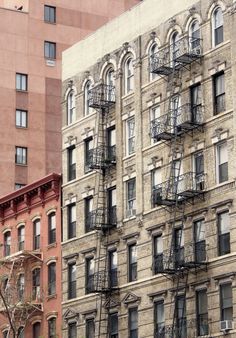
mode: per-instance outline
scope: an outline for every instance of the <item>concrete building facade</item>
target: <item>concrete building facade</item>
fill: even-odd
[[[147,0],[115,19],[84,40],[63,52],[63,126],[62,130],[63,186],[62,299],[63,325],[63,337],[69,337],[72,326],[78,337],[161,337],[205,337],[236,336],[234,326],[236,309],[235,272],[236,249],[235,244],[235,116],[235,20],[236,6],[232,0],[170,1],[167,9],[164,1]],[[73,100],[73,120],[68,118]]]
[[[61,109],[60,105],[61,95],[61,55],[62,51],[82,39],[112,18],[120,14],[138,2],[138,0],[119,1],[115,0],[85,1],[49,0],[51,1],[27,0],[0,0],[1,28],[1,53],[0,66],[1,72],[0,93],[0,99],[2,107],[2,112],[0,120],[2,131],[0,138],[1,150],[1,161],[0,168],[1,172],[0,187],[1,194],[5,194],[34,181],[54,171],[60,172],[61,164],[60,150],[61,146]]]
[[[6,195],[0,199],[1,217],[1,249],[0,268],[1,280],[0,309],[0,331],[1,337],[23,337],[27,338],[50,337],[61,337],[61,222],[61,201],[60,196],[61,176],[57,174],[51,174],[13,193]]]

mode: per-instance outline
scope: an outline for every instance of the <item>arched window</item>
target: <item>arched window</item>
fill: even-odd
[[[190,42],[190,49],[193,50],[199,47],[200,45],[200,28],[198,20],[195,20],[191,23],[189,32]]]
[[[25,228],[24,226],[20,226],[18,229],[18,250],[20,251],[24,250],[25,238]]]
[[[92,85],[90,80],[89,79],[86,83],[85,87],[84,88],[84,114],[85,116],[90,114],[92,112],[92,108],[90,107],[89,106],[89,92],[91,88]]]
[[[20,274],[17,281],[17,287],[18,299],[21,301],[23,301],[24,297],[25,283],[25,279],[24,274]]]
[[[35,301],[40,301],[41,297],[40,290],[40,268],[35,268],[32,272],[32,299]]]
[[[55,295],[56,293],[56,264],[57,263],[53,262],[48,265],[48,295]]]
[[[56,319],[54,316],[52,319],[51,317],[48,321],[48,338],[56,338]]]
[[[33,334],[33,338],[39,338],[40,336],[41,326],[40,322],[35,322],[37,323],[34,323],[32,328]]]
[[[67,98],[67,123],[68,125],[74,123],[76,119],[75,101],[75,94],[74,90],[71,90],[68,95]]]
[[[51,212],[48,216],[48,243],[49,245],[55,243],[56,241],[56,214],[55,212]]]
[[[105,83],[108,87],[107,86],[107,91],[105,95],[107,96],[108,101],[112,102],[113,101],[115,100],[115,90],[114,92],[115,82],[114,72],[113,68],[109,68],[106,74]]]
[[[212,21],[212,30],[213,28],[212,34],[213,42],[213,46],[217,46],[218,44],[222,43],[224,39],[223,26],[223,15],[221,7],[217,7],[213,12]]]
[[[20,327],[18,330],[18,334],[17,337],[20,338],[24,338],[24,327]]]
[[[149,51],[149,63],[150,69],[151,71],[152,67],[151,64],[155,64],[158,51],[158,47],[157,43],[153,43]],[[157,76],[157,74],[153,73],[150,71],[150,76],[150,80],[154,80]]]
[[[178,32],[175,31],[172,35],[170,41],[170,52],[172,65],[176,64],[177,59],[179,55],[179,46],[178,39],[179,41],[179,36]]]
[[[134,90],[134,74],[133,59],[134,58],[130,57],[126,60],[125,65],[125,94],[127,94],[132,91]]]
[[[11,253],[11,233],[12,232],[8,231],[4,234],[4,256],[9,256]]]
[[[33,249],[36,250],[40,248],[40,219],[36,219],[33,223]]]

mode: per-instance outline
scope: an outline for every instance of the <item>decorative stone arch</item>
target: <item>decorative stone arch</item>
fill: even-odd
[[[160,47],[161,49],[161,43],[159,38],[157,37],[155,37],[151,39],[147,42],[145,49],[145,55],[147,55],[148,56],[150,52],[150,50],[153,45],[154,44],[156,43],[159,49]]]
[[[118,69],[122,68],[124,65],[124,64],[129,56],[132,56],[133,60],[137,59],[136,58],[136,53],[134,49],[132,47],[128,46],[127,47],[123,49],[123,51],[120,56],[118,64]]]
[[[46,213],[47,217],[48,216],[52,213],[56,213],[57,212],[57,208],[55,207],[51,207],[53,208],[48,209]]]
[[[77,89],[75,85],[74,85],[72,80],[70,80],[68,84],[67,88],[64,95],[64,99],[67,100],[68,96],[71,91],[75,91],[74,92],[75,97],[77,94]]]
[[[46,314],[46,320],[48,321],[53,318],[56,318],[57,320],[58,314],[56,311],[52,311]]]
[[[95,83],[93,77],[90,75],[89,75],[83,80],[81,90],[82,88],[82,92],[84,92],[85,88],[86,85],[88,81],[90,81],[92,85],[92,87]]]
[[[202,18],[200,14],[198,13],[193,13],[195,14],[190,14],[186,20],[184,26],[185,27],[184,31],[185,33],[189,33],[190,28],[192,23],[196,20],[200,23],[198,24],[201,25],[202,23]]]
[[[207,13],[207,19],[210,20],[211,20],[213,13],[217,7],[221,7],[223,13],[226,9],[226,6],[224,2],[225,1],[219,0],[213,0],[209,7],[207,11],[208,15]]]
[[[7,233],[8,232],[12,233],[10,232],[12,232],[12,228],[10,227],[6,227],[2,232],[3,235]]]
[[[57,258],[55,257],[51,257],[46,261],[46,265],[48,266],[53,263],[57,263]]]
[[[37,220],[41,220],[42,216],[41,218],[41,215],[34,215],[31,219],[32,224],[33,223]]]
[[[102,66],[99,77],[99,79],[104,81],[106,75],[108,71],[108,70],[112,68],[114,71],[115,73],[117,70],[117,65],[115,60],[111,58],[108,59],[110,60],[105,61]]]
[[[16,226],[17,229],[19,229],[19,228],[24,226],[25,228],[26,226],[26,222],[19,222]]]
[[[173,32],[177,32],[180,36],[184,33],[183,32],[180,26],[176,24],[168,30],[165,41],[166,41],[167,44],[171,43],[170,42],[170,40],[172,36],[175,33]]]

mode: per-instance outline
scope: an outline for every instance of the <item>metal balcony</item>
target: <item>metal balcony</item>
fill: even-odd
[[[97,208],[97,209],[90,212],[88,214],[85,220],[86,231],[88,232],[96,229],[99,230],[107,230],[116,227],[117,222],[116,211],[116,206],[114,206],[110,208]]]
[[[161,49],[151,57],[150,62],[150,72],[164,76],[170,75],[175,68],[177,70],[201,58],[202,52],[202,40],[198,38],[192,38],[188,36],[185,36],[181,38],[176,42],[166,47]]]
[[[190,242],[185,244],[184,247],[177,247],[168,249],[164,251],[162,255],[162,259],[154,259],[155,273],[160,273],[173,275],[184,270],[188,269],[196,269],[206,267],[207,262],[206,259],[206,251],[205,242],[200,245],[198,243],[194,243]]]
[[[117,275],[117,270],[115,274],[115,271],[110,272],[105,270],[100,270],[102,271],[97,272],[92,275],[88,277],[86,289],[88,293],[98,292],[105,293],[117,288],[118,282]]]
[[[172,139],[177,136],[179,136],[186,132],[199,128],[203,125],[203,107],[201,104],[192,106],[190,103],[186,103],[178,108],[171,110],[166,114],[158,118],[151,121],[151,136],[157,141],[165,140],[168,141]]]
[[[194,319],[187,319],[186,317],[182,317],[178,319],[176,319],[177,322],[173,325],[166,325],[165,328],[165,338],[187,338],[189,333],[189,338],[191,335],[191,338],[194,331],[195,333],[196,325],[196,320]]]
[[[97,85],[93,88],[89,90],[88,95],[88,103],[89,107],[97,109],[109,108],[115,104],[115,87],[110,85],[102,84],[98,84],[100,85]]]
[[[206,174],[202,173],[197,175],[193,172],[188,172],[184,174],[164,182],[153,187],[152,195],[153,201],[153,205],[160,205],[171,206],[185,201],[192,198],[203,195],[206,188]]]
[[[116,146],[99,146],[99,147],[92,149],[88,151],[87,163],[86,163],[89,168],[92,169],[105,169],[112,166],[116,165]]]

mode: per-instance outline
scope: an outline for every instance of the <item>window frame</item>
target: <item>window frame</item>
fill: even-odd
[[[195,261],[198,262],[202,262],[206,260],[206,230],[205,223],[203,218],[196,220],[193,223],[194,241],[194,253]],[[202,225],[203,227],[204,236],[201,238],[202,229]],[[200,235],[198,231],[200,225]]]
[[[40,337],[41,329],[41,323],[39,322],[37,322],[33,324],[32,327],[33,338],[38,338]]]
[[[228,181],[229,177],[229,170],[228,163],[229,165],[228,156],[228,145],[227,141],[223,141],[225,142],[221,142],[216,145],[216,183],[219,184],[223,183]],[[221,163],[221,158],[222,156],[220,152],[223,146],[225,149],[226,153],[224,154],[228,161]],[[222,175],[221,169],[223,165],[226,167],[224,175]]]
[[[112,250],[111,249],[108,253],[108,257],[109,273],[109,286],[112,288],[117,286],[118,284],[118,254],[116,249]]]
[[[52,296],[56,295],[56,266],[56,262],[50,262],[52,263],[48,264],[48,296]]]
[[[233,296],[232,283],[230,282],[226,282],[221,284],[220,285],[220,317],[221,321],[228,320],[233,320]],[[231,293],[231,306],[225,307],[223,307],[223,305],[226,299],[223,296],[223,288],[227,288],[225,287],[230,287]],[[229,310],[227,309],[231,309],[231,318],[226,318],[229,316],[227,315],[226,317],[225,310]]]
[[[138,338],[138,307],[132,307],[128,309],[128,327],[129,333],[128,337],[131,338]],[[132,329],[133,324],[132,319],[132,315],[134,314],[135,316],[136,317],[134,322],[136,325],[134,329]]]
[[[138,281],[138,266],[137,249],[137,244],[135,243],[131,243],[133,244],[128,245],[128,282]]]
[[[15,164],[18,165],[22,165],[26,166],[28,161],[28,149],[27,147],[15,146]],[[21,154],[17,154],[18,150],[20,153]]]
[[[132,178],[126,181],[126,196],[127,200],[126,205],[127,216],[130,217],[128,214],[130,211],[131,209],[133,214],[137,213],[136,212],[136,178]],[[132,194],[131,196],[130,185],[134,184],[133,185]]]
[[[109,338],[118,338],[119,331],[118,316],[118,312],[112,312],[114,313],[109,313],[109,319],[108,317],[109,327]],[[115,325],[115,329],[114,327]]]
[[[125,95],[127,95],[133,92],[134,92],[134,69],[133,62],[133,58],[130,54],[125,61],[124,67],[125,81]]]
[[[206,298],[206,304],[208,304],[207,293],[207,289],[198,289],[200,290],[196,290],[196,315],[197,331],[197,335],[200,336],[205,336],[209,334],[208,315],[208,310],[206,307],[206,312],[203,312],[203,314],[200,310],[200,295],[204,293],[204,295]],[[208,322],[204,325],[204,321]],[[202,326],[203,324],[203,329],[202,330]],[[206,331],[203,330],[207,329],[206,330]],[[203,323],[202,322],[203,319]]]
[[[38,218],[33,221],[33,250],[39,250],[40,248],[41,242],[40,244],[41,240],[41,220]],[[39,232],[38,230],[39,228]]]
[[[163,236],[161,232],[160,234],[154,235],[153,238],[153,274],[155,275],[159,273],[159,270],[162,270],[162,272],[164,267],[163,264]],[[159,245],[162,249],[160,252],[160,248],[158,249],[158,243],[162,243],[160,244]],[[161,240],[161,242],[157,242],[159,241],[160,238]]]
[[[89,166],[90,161],[89,161],[91,156],[90,153],[91,155],[90,151],[93,150],[93,137],[90,137],[84,140],[84,172],[85,174],[91,172],[92,170]]]
[[[26,226],[23,225],[19,226],[17,230],[18,246],[18,251],[20,251],[24,250],[25,242],[25,227]],[[23,229],[23,234],[21,233],[22,231]],[[23,241],[22,239],[23,236]]]
[[[215,116],[225,111],[226,109],[226,101],[225,82],[225,75],[224,70],[213,75],[213,98],[214,110],[213,108],[214,116]],[[218,93],[217,94],[218,81],[219,83],[219,87],[221,87],[223,88],[222,92]]]
[[[126,154],[127,156],[131,155],[135,153],[135,117],[133,116],[126,120]],[[133,126],[133,131],[132,129]]]
[[[68,224],[67,229],[67,239],[71,239],[76,237],[77,236],[77,232],[76,211],[76,203],[72,203],[67,206],[67,220]],[[74,218],[72,217],[75,216],[75,220],[73,220]],[[75,214],[76,215],[73,215],[73,211]],[[73,210],[74,207],[74,211]]]
[[[67,162],[68,166],[67,167],[67,178],[68,182],[76,179],[76,149],[75,145],[68,148],[67,149]]]
[[[154,73],[151,72],[150,69],[151,71],[151,66],[152,60],[155,56],[155,54],[158,54],[159,49],[158,44],[155,40],[151,45],[149,49],[149,80],[152,81],[156,79],[157,77],[158,79],[158,74]]]
[[[45,23],[56,24],[56,8],[55,6],[47,5],[45,3],[44,8],[44,21]],[[47,8],[49,12],[48,13],[48,19],[49,17],[48,21],[46,17],[46,12]],[[53,16],[51,15],[52,13],[53,11]]]
[[[48,319],[48,338],[55,338],[57,337],[56,332],[56,317],[50,317],[52,318]]]
[[[51,41],[44,41],[44,58],[47,59],[52,60],[56,60],[57,57],[56,57],[57,52],[56,43]]]
[[[28,111],[26,110],[20,109],[16,109],[16,114],[15,118],[16,118],[15,122],[16,124],[16,128],[22,129],[20,128],[24,129],[28,128]],[[17,122],[19,119],[20,123],[18,125]],[[25,116],[23,119],[22,115],[26,115]],[[20,115],[18,119],[17,115]]]
[[[229,210],[224,210],[224,211],[217,213],[217,221],[218,239],[218,256],[222,256],[230,253],[231,251],[231,247],[230,228],[230,219]],[[227,231],[222,232],[221,227],[222,225],[225,226],[222,222],[221,218],[219,218],[223,215],[228,215],[227,218],[228,224],[226,224],[226,229]],[[223,248],[225,244],[225,241],[227,241],[227,246],[228,250]],[[222,239],[223,237],[223,241]]]
[[[76,262],[73,262],[68,264],[68,281],[67,298],[68,300],[73,299],[77,297],[77,269]],[[73,270],[74,268],[74,272]]]
[[[71,322],[69,323],[68,324],[68,338],[77,338],[77,322]],[[73,331],[75,328],[75,334]]]
[[[69,125],[73,124],[76,120],[76,105],[75,90],[73,89],[71,89],[68,94],[67,97],[66,101],[67,105],[67,125]]]
[[[165,314],[164,299],[160,299],[160,300],[154,302],[154,322],[155,334],[155,338],[165,338]],[[163,321],[158,320],[158,314],[159,314],[158,310],[158,306],[160,306],[162,307],[163,315]],[[158,331],[160,330],[160,332]],[[160,329],[159,328],[160,326]]]
[[[95,338],[95,323],[94,318],[87,318],[85,323],[86,329],[86,338]],[[92,330],[92,336],[90,331],[90,330]],[[91,324],[91,328],[90,326]]]
[[[85,267],[85,286],[86,294],[92,293],[94,288],[94,283],[95,265],[95,260],[93,256],[86,258]]]
[[[84,217],[85,217],[84,221],[85,233],[86,233],[90,232],[94,230],[92,226],[93,218],[93,205],[94,201],[93,196],[90,195],[84,199]]]
[[[50,245],[56,243],[56,213],[55,211],[48,213],[48,245]]]
[[[86,84],[85,82],[84,91],[84,116],[87,116],[91,114],[93,110],[92,107],[89,106],[89,91],[91,90],[92,86],[92,82],[91,80],[87,80]]]
[[[28,90],[28,74],[20,73],[16,73],[16,91],[18,91],[27,92]],[[18,85],[19,83],[19,87]]]
[[[219,45],[224,42],[224,22],[223,11],[221,7],[220,6],[216,6],[213,11],[212,14],[212,47],[214,48],[218,46]],[[217,17],[217,12],[220,11],[221,13],[222,18],[221,19],[221,25],[217,26],[217,21],[216,23]],[[217,34],[219,29],[222,29],[222,40],[217,41]]]
[[[38,267],[36,267],[32,272],[32,299],[34,300],[38,300],[38,296],[41,300],[41,269]]]
[[[11,231],[9,230],[5,232],[4,233],[4,257],[10,256],[11,254]]]

